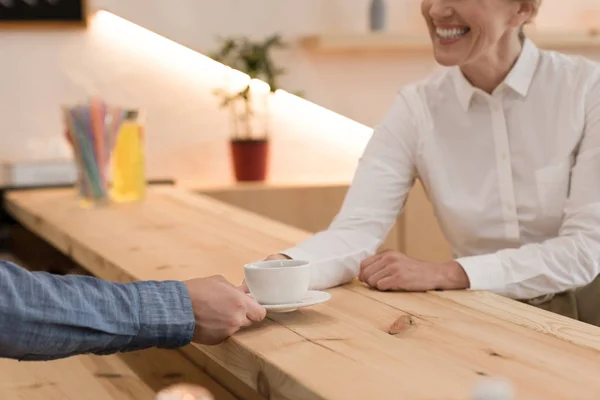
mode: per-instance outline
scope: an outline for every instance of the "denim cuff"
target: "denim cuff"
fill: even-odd
[[[132,345],[136,348],[158,347],[172,349],[182,347],[190,343],[193,337],[195,328],[195,321],[190,296],[184,284],[178,281],[166,281],[162,282],[150,281],[134,282],[139,295],[139,315],[140,329]]]

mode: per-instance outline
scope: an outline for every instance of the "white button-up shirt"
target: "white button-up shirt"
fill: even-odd
[[[363,155],[342,208],[330,227],[283,253],[293,258],[306,259],[314,263],[312,288],[327,288],[349,281],[358,274],[360,261],[377,251],[397,217],[416,178],[421,180],[432,203],[441,228],[452,247],[456,260],[463,266],[474,290],[489,290],[512,298],[530,299],[583,286],[593,281],[600,272],[600,70],[597,64],[583,58],[540,50],[527,39],[516,64],[501,85],[490,95],[472,86],[457,67],[445,68],[427,79],[402,89],[392,108],[375,130]]]

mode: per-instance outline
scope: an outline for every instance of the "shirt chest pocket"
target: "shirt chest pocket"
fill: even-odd
[[[540,212],[542,217],[549,218],[554,222],[562,220],[565,204],[569,193],[571,166],[570,158],[562,161],[536,170],[535,175]]]

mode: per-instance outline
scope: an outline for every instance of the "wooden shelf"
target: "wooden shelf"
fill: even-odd
[[[566,51],[579,51],[583,50],[590,51],[596,51],[600,50],[600,35],[597,31],[587,32],[583,31],[579,32],[532,32],[528,33],[528,36],[538,47],[549,50]]]
[[[300,43],[306,50],[319,53],[420,53],[426,54],[431,51],[431,45],[430,38],[423,34],[381,33],[351,33],[347,34],[329,34],[308,36],[301,38]],[[528,36],[538,47],[550,50],[567,51],[600,50],[600,33],[596,32],[529,32]]]
[[[308,36],[301,39],[301,45],[306,49],[313,52],[324,53],[355,53],[388,52],[401,53],[426,52],[430,50],[431,46],[429,38],[423,35],[415,35],[391,33],[352,33],[348,34],[331,34]]]

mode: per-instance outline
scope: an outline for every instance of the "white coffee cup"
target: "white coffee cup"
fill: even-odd
[[[311,271],[309,262],[300,260],[273,260],[269,261],[260,261],[244,265],[245,281],[252,295],[258,303],[266,305],[299,303],[308,291],[310,285]]]

